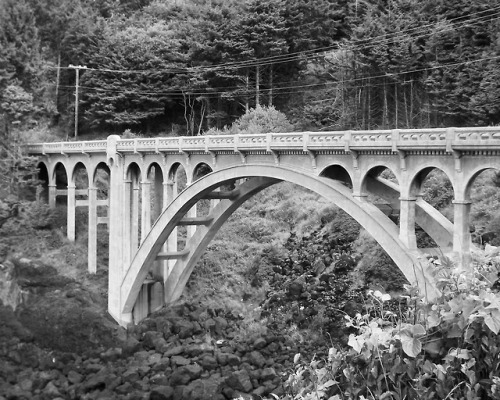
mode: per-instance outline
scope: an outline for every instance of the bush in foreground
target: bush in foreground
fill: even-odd
[[[370,300],[364,315],[358,314],[353,318],[346,316],[346,323],[355,331],[350,335],[347,349],[330,348],[328,360],[314,360],[308,364],[301,364],[299,354],[295,359],[296,367],[286,383],[288,393],[283,400],[314,399],[467,399],[500,398],[500,296],[495,290],[500,261],[500,256],[485,259],[474,267],[474,271],[468,274],[458,269],[448,260],[439,261],[431,259],[442,295],[432,304],[424,303],[414,288],[408,288],[408,295],[401,298],[405,305],[399,314],[383,309],[390,296],[377,291],[369,293]]]

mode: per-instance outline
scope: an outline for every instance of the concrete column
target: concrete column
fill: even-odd
[[[164,209],[169,206],[177,195],[177,182],[173,181],[169,181],[164,184]],[[167,239],[163,249],[164,252],[176,252],[178,247],[177,246],[177,228],[174,228],[172,232]],[[175,264],[176,260],[168,260],[164,262],[163,283],[167,280],[170,272]]]
[[[416,198],[400,198],[400,240],[407,246],[409,250],[416,249],[417,247],[415,231],[415,212]]]
[[[151,182],[147,181],[142,181],[141,184],[142,201],[141,204],[141,245],[151,228]]]
[[[187,225],[187,231],[186,244],[194,234],[197,228],[195,225]],[[186,214],[186,217],[193,217],[191,218],[197,217],[197,204],[196,204],[192,206]]]
[[[89,214],[88,221],[88,273],[95,274],[97,270],[97,187],[91,186],[88,190],[88,210]]]
[[[137,181],[134,181],[132,190],[131,211],[131,241],[130,246],[131,254],[135,254],[135,253],[139,246],[139,193],[140,189]]]
[[[120,138],[116,136],[110,136],[108,139],[108,164],[110,169],[109,208],[109,263],[108,286],[108,312],[120,325],[125,326],[132,322],[132,313],[123,314],[122,310],[121,287],[125,271],[129,264],[124,263],[124,257],[130,250],[129,248],[130,242],[125,240],[126,236],[126,232],[127,220],[129,220],[130,210],[125,203],[125,198],[126,187],[124,176],[123,162],[119,156],[113,151],[113,147]]]
[[[188,225],[186,231],[187,231],[186,240],[186,245],[194,234],[196,230],[196,226],[192,225]],[[197,205],[195,204],[190,208],[186,214],[186,217],[192,218],[197,216]],[[190,175],[188,175],[187,187],[191,185],[192,181],[188,179]]]
[[[67,236],[69,241],[74,242],[76,238],[75,215],[76,217],[76,188],[74,183],[69,183],[67,189]]]
[[[124,248],[123,261],[124,265],[130,265],[132,255],[135,253],[131,246],[132,241],[132,181],[127,179],[123,181],[122,196],[123,218],[122,222],[123,226],[122,240],[124,244]]]
[[[147,317],[149,312],[149,288],[152,283],[145,281],[142,286],[140,291],[133,309],[133,320],[135,324]]]
[[[470,233],[469,218],[471,207],[471,202],[467,200],[453,200],[454,208],[453,240],[453,250],[458,256],[461,267],[465,270],[471,270],[471,238]]]
[[[56,184],[49,184],[48,187],[48,195],[49,207],[51,208],[55,208],[56,206],[57,187]]]

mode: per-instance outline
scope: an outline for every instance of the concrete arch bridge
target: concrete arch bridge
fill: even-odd
[[[417,244],[415,230],[419,225],[444,252],[452,252],[465,267],[469,265],[471,246],[469,223],[471,186],[476,176],[486,169],[500,169],[500,127],[477,128],[277,133],[246,135],[122,139],[118,136],[109,136],[107,140],[33,144],[27,146],[28,152],[39,157],[40,177],[47,182],[48,203],[53,207],[58,202],[67,206],[67,232],[69,240],[75,240],[77,206],[88,212],[89,272],[96,273],[96,260],[98,224],[107,225],[109,233],[109,277],[108,310],[117,322],[124,326],[137,321],[179,297],[193,269],[211,240],[230,215],[251,196],[278,182],[289,181],[318,193],[344,210],[375,238],[411,282],[416,282],[428,296],[438,293]],[[421,198],[422,183],[434,168],[447,174],[453,188],[453,223]],[[381,199],[400,215],[397,225],[379,205],[370,202],[373,198]],[[179,231],[186,237],[184,248],[178,246]],[[389,169],[393,174],[379,175]]]

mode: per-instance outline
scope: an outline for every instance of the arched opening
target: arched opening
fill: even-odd
[[[482,248],[489,246],[500,247],[500,169],[483,169],[476,172],[467,183],[465,195],[465,199],[471,202],[471,207],[469,219],[469,223],[471,238],[473,243]]]
[[[169,172],[169,184],[172,185],[173,199],[186,188],[190,182],[188,182],[188,177],[186,171],[184,167],[181,163],[175,163],[171,168]],[[179,226],[174,232],[172,236],[176,238],[174,244],[173,240],[175,239],[171,239],[170,250],[177,249],[175,250],[181,251],[185,248],[188,237],[193,232],[189,232],[189,226]],[[196,206],[194,206],[193,209],[188,212],[188,215],[192,216],[196,211]]]
[[[165,204],[164,199],[164,193],[163,186],[164,182],[163,173],[161,167],[156,163],[154,163],[149,166],[147,176],[147,180],[151,185],[150,207],[151,209],[151,224],[158,218],[161,213],[163,209]]]
[[[216,204],[216,200],[202,199],[197,203],[196,208],[196,216],[205,216],[209,215],[210,211]],[[199,163],[195,168],[193,172],[193,182],[194,182],[206,175],[212,172],[212,168],[208,164],[204,163]]]
[[[347,170],[343,167],[339,165],[332,165],[325,168],[320,174],[321,177],[324,177],[341,182],[351,190],[353,186],[352,184],[352,180]]]
[[[125,200],[130,206],[130,215],[126,215],[128,228],[130,236],[131,249],[131,257],[140,245],[141,241],[141,207],[142,203],[141,198],[141,189],[140,185],[141,179],[141,168],[135,163],[131,163],[128,167],[126,175],[126,183],[128,187],[126,194]]]
[[[49,203],[49,173],[46,165],[42,162],[37,164],[38,172],[39,189],[37,189],[37,200],[43,201],[45,203]]]
[[[372,168],[368,171],[363,179],[361,187],[361,194],[368,194],[368,200],[375,205],[394,222],[398,224],[400,209],[399,199],[400,195],[398,179],[392,170],[384,166],[377,166]]]
[[[56,190],[55,195],[56,201],[56,205],[62,205],[66,206],[67,202],[67,195],[66,191],[68,186],[68,175],[65,166],[60,162],[56,164],[53,173],[53,178],[52,180]]]
[[[95,168],[92,181],[93,191],[95,188],[95,226],[96,232],[94,241],[96,249],[96,268],[100,265],[109,265],[109,224],[108,220],[109,216],[109,197],[110,175],[110,170],[107,164],[101,161]],[[89,253],[91,246],[89,242]]]
[[[387,253],[377,242],[375,238],[371,236],[363,229],[357,242],[357,252],[360,257],[357,264],[357,271],[363,271],[364,281],[372,288],[382,289],[383,291],[392,290],[400,290],[405,282],[405,277],[400,271],[397,266]],[[367,201],[374,205],[388,217],[394,224],[399,226],[400,212],[400,189],[398,180],[395,173],[390,169],[384,166],[373,166],[365,175],[362,180],[361,189],[361,194],[365,196]],[[390,286],[383,286],[388,284],[390,281]]]
[[[79,162],[74,166],[72,180],[75,186],[75,231],[76,239],[81,234],[87,231],[88,227],[88,202],[89,198],[88,194],[89,184],[89,178],[87,169],[83,163]]]
[[[453,210],[454,188],[447,174],[439,168],[431,167],[427,167],[418,172],[412,181],[410,189],[410,201],[418,201],[423,200],[449,222],[453,222]],[[449,250],[438,246],[437,242],[448,243],[447,247],[451,247],[452,243],[449,238],[447,239],[437,232],[434,238],[423,225],[424,221],[420,223],[415,223],[414,228],[417,247],[421,249],[426,253],[433,255],[441,255],[443,251]]]

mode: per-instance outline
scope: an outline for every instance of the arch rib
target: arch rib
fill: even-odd
[[[241,191],[235,200],[223,200],[212,214],[214,220],[207,226],[200,226],[197,233],[186,246],[189,252],[185,259],[178,260],[166,282],[166,299],[171,301],[180,296],[192,270],[207,245],[228,217],[248,198],[265,187],[280,181],[287,181],[296,183],[323,196],[344,210],[356,220],[374,237],[399,267],[410,282],[418,284],[424,294],[431,298],[439,294],[416,253],[410,253],[399,239],[396,225],[375,206],[369,203],[360,201],[352,197],[350,190],[340,183],[328,179],[278,166],[244,165],[229,168],[208,174],[185,189],[165,210],[155,223],[136,254],[121,284],[121,305],[120,315],[124,321],[128,321],[142,284],[151,266],[171,232],[179,223],[190,208],[199,200],[205,197],[219,186],[237,179],[251,178],[247,186],[240,186]]]

